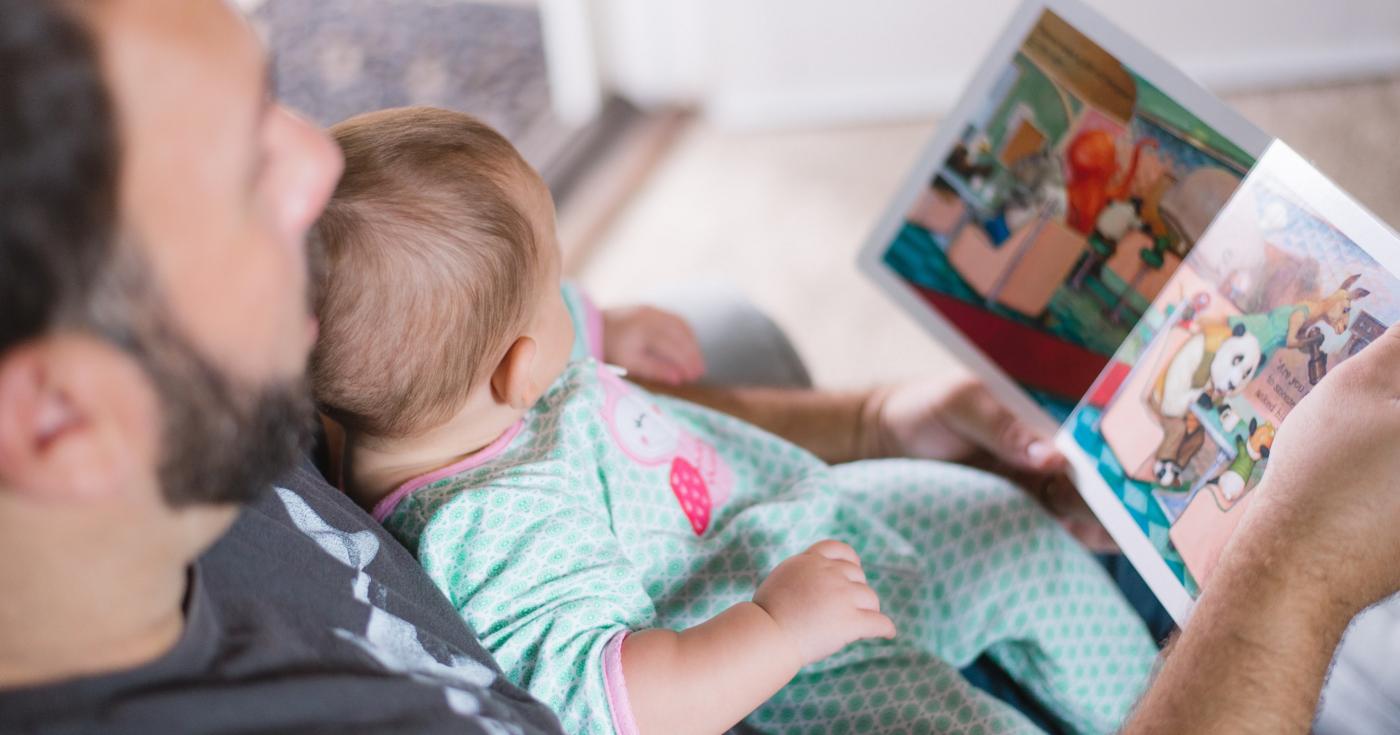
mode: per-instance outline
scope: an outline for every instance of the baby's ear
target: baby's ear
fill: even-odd
[[[538,397],[532,378],[538,350],[536,341],[528,336],[522,336],[515,340],[510,346],[490,378],[490,385],[493,397],[496,402],[518,410],[524,410],[530,407]]]

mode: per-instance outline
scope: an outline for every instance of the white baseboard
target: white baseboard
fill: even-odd
[[[1231,57],[1221,56],[1196,60],[1182,60],[1182,68],[1213,91],[1228,92],[1307,86],[1363,80],[1400,74],[1400,45],[1371,44],[1311,48],[1262,49],[1258,52]]]
[[[945,73],[922,79],[896,79],[864,85],[844,84],[813,88],[720,90],[700,102],[705,117],[718,126],[733,129],[762,129],[828,126],[935,118],[947,112],[956,102],[967,80]],[[1178,60],[1183,70],[1216,93],[1283,88],[1355,81],[1400,74],[1400,45],[1372,45],[1266,49],[1237,55],[1215,54],[1208,57]]]

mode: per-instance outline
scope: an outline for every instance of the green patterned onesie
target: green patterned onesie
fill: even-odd
[[[487,448],[458,464],[408,482],[374,508],[377,516],[415,555],[512,680],[555,709],[568,733],[635,733],[620,662],[621,643],[629,630],[689,628],[752,596],[759,582],[781,561],[828,537],[853,545],[898,634],[897,639],[862,641],[808,667],[746,721],[769,733],[1035,732],[1035,728],[1016,711],[970,686],[957,672],[985,651],[1074,732],[1108,732],[1117,728],[1144,687],[1156,652],[1148,633],[1095,562],[1026,495],[1000,478],[951,464],[910,460],[865,461],[832,467],[794,445],[743,422],[682,401],[650,395],[588,356],[573,363],[520,423]],[[596,338],[596,330],[580,323],[579,336]]]

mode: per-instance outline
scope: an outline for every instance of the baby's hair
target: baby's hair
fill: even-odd
[[[348,430],[372,437],[401,438],[434,428],[460,410],[470,391],[488,377],[530,318],[528,307],[541,285],[539,246],[530,216],[521,208],[522,193],[536,175],[503,136],[469,115],[434,108],[417,107],[381,111],[352,118],[330,129],[345,155],[345,171],[326,210],[313,231],[313,247],[321,250],[315,303],[321,331],[311,359],[312,388],[320,409]]]

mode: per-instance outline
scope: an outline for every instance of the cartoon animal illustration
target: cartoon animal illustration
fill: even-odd
[[[1350,325],[1353,302],[1362,299],[1371,293],[1364,287],[1352,288],[1359,279],[1361,274],[1353,274],[1343,281],[1339,288],[1321,299],[1299,301],[1294,307],[1295,309],[1289,320],[1289,347],[1296,346],[1300,340],[1304,339],[1308,329],[1320,323],[1326,323],[1338,336],[1346,331]]]
[[[669,466],[669,484],[683,513],[697,536],[704,535],[713,516],[730,497],[734,483],[733,473],[712,446],[691,434],[662,412],[643,394],[629,386],[606,366],[600,366],[599,375],[605,391],[604,420],[615,443],[630,459],[643,466]]]
[[[1236,456],[1233,462],[1218,476],[1207,485],[1222,506],[1230,506],[1244,494],[1253,473],[1257,465],[1268,458],[1276,433],[1275,427],[1269,421],[1259,425],[1257,419],[1251,419],[1248,439],[1239,436],[1235,438]]]
[[[958,143],[950,153],[945,166],[969,183],[989,177],[995,172],[995,168],[992,164],[976,162],[974,155],[965,143]]]
[[[1127,200],[1114,200],[1104,207],[1096,221],[1094,235],[1111,242],[1116,242],[1132,231],[1144,229],[1144,223],[1141,216],[1143,203],[1141,198],[1134,197]]]
[[[1143,199],[1134,197],[1127,200],[1116,200],[1108,203],[1102,210],[1096,220],[1094,230],[1089,239],[1089,247],[1070,282],[1071,288],[1080,289],[1088,275],[1099,276],[1104,266],[1115,254],[1119,242],[1131,231],[1151,232],[1142,218]]]
[[[1025,224],[1043,213],[1051,217],[1063,216],[1067,208],[1066,193],[1062,168],[1055,156],[1046,150],[1024,156],[1013,165],[1010,170],[1013,183],[1008,194],[1005,209],[1005,218],[1008,228],[1012,231],[1018,230]]]
[[[1079,134],[1070,144],[1067,151],[1067,162],[1070,174],[1067,189],[1068,208],[1067,225],[1085,235],[1092,233],[1100,213],[1110,201],[1127,199],[1135,176],[1142,150],[1147,147],[1157,148],[1156,141],[1149,139],[1140,140],[1135,146],[1129,166],[1122,176],[1118,176],[1118,152],[1117,143],[1111,134],[1102,130],[1090,130]]]
[[[1178,349],[1155,382],[1147,403],[1158,414],[1164,435],[1155,455],[1153,473],[1159,485],[1169,487],[1176,485],[1183,470],[1204,444],[1205,433],[1199,419],[1190,410],[1193,404],[1206,408],[1216,407],[1224,430],[1231,431],[1238,423],[1239,417],[1224,399],[1242,391],[1258,371],[1263,359],[1259,340],[1241,324],[1231,325],[1218,321],[1201,321],[1191,327],[1192,333]]]
[[[1169,173],[1165,173],[1160,176],[1147,188],[1142,197],[1143,203],[1140,214],[1148,233],[1154,237],[1168,237],[1173,229],[1168,224],[1165,213],[1162,208],[1163,200],[1167,194],[1177,183],[1176,177]]]
[[[1230,323],[1243,325],[1251,332],[1259,336],[1264,355],[1266,359],[1279,349],[1294,349],[1308,354],[1310,382],[1315,385],[1326,374],[1328,355],[1321,350],[1325,336],[1321,328],[1324,324],[1336,334],[1343,334],[1350,326],[1353,303],[1369,295],[1369,289],[1355,286],[1361,274],[1354,274],[1343,281],[1338,289],[1318,299],[1306,299],[1258,314],[1249,314],[1229,317]]]

